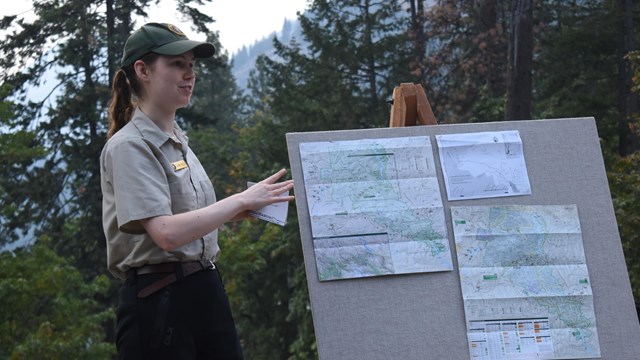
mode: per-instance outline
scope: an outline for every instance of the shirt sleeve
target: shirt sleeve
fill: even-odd
[[[110,147],[105,166],[110,169],[118,226],[120,230],[127,233],[138,234],[146,232],[139,220],[162,215],[171,215],[171,197],[166,173],[155,154],[161,154],[160,151],[153,152],[150,145],[140,138],[127,138],[114,144]]]

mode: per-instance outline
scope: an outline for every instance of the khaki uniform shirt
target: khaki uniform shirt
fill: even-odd
[[[100,158],[101,170],[101,183],[103,198],[103,226],[107,241],[107,256],[108,268],[116,277],[125,278],[128,269],[149,264],[177,261],[181,262],[208,259],[215,261],[218,255],[217,230],[201,238],[169,252],[160,248],[145,231],[139,220],[156,216],[178,214],[204,207],[216,201],[213,187],[200,162],[188,146],[188,139],[176,124],[174,129],[176,139],[164,132],[140,110],[136,109],[131,121],[107,141]]]

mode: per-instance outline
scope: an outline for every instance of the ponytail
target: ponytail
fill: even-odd
[[[112,100],[108,110],[109,118],[109,128],[107,136],[108,140],[112,136],[129,122],[133,114],[135,108],[132,99],[133,90],[125,70],[121,68],[116,73],[113,80],[112,89]]]
[[[137,105],[137,100],[141,94],[141,89],[137,79],[133,63],[125,68],[118,69],[114,76],[112,87],[112,99],[108,110],[109,120],[109,127],[107,135],[107,139],[111,138],[115,133],[121,129],[131,120],[134,111]],[[155,53],[149,53],[139,59],[149,66],[150,66],[156,61],[159,55]]]

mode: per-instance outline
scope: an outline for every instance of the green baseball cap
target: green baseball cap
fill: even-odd
[[[189,40],[181,30],[172,24],[152,23],[147,23],[130,35],[126,42],[121,63],[122,68],[129,66],[148,53],[152,52],[163,55],[179,55],[189,51],[193,51],[196,58],[207,58],[215,55],[215,47],[212,43]]]

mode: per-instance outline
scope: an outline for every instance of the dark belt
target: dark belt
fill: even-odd
[[[210,260],[199,260],[201,261],[185,262],[180,262],[153,264],[131,269],[130,274],[140,275],[160,273],[172,273],[138,291],[137,298],[144,298],[158,291],[182,278],[193,274],[203,270],[212,270],[216,268],[215,264]]]

